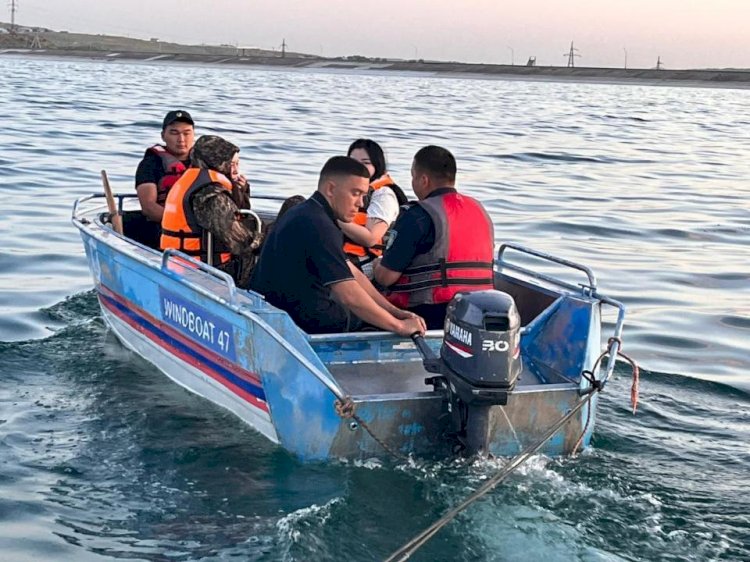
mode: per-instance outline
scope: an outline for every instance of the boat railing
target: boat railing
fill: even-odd
[[[184,253],[172,248],[169,248],[163,251],[161,262],[161,270],[165,273],[169,271],[169,264],[170,258],[177,258],[188,262],[193,267],[210,275],[224,282],[228,291],[230,305],[236,305],[236,286],[232,277],[227,273],[219,270],[210,265],[198,260],[196,260]]]
[[[618,301],[600,293],[597,288],[597,280],[592,270],[587,266],[520,245],[511,243],[503,243],[498,250],[496,265],[521,273],[535,279],[542,280],[577,292],[582,290],[583,294],[597,300],[601,303],[617,308],[618,314],[612,336],[608,340],[609,356],[605,373],[601,380],[606,381],[611,375],[615,367],[617,355],[622,345],[622,333],[626,310],[624,304]],[[550,275],[528,269],[516,264],[510,263],[504,255],[509,249],[520,253],[529,255],[579,271],[586,275],[588,283],[575,285]]]
[[[229,307],[239,314],[249,317],[256,327],[259,327],[278,343],[306,369],[333,393],[339,400],[344,400],[346,396],[345,392],[334,380],[311,361],[300,351],[293,346],[289,346],[288,341],[284,338],[269,324],[260,316],[237,301],[237,288],[233,279],[230,275],[175,249],[168,249],[164,251],[161,263],[162,272],[168,272],[170,258],[177,258],[182,262],[186,262],[198,269],[222,281],[226,284],[229,294]],[[176,275],[171,277],[178,282],[215,300],[219,300],[218,296],[206,291],[201,287],[195,285],[182,276]],[[251,297],[256,294],[247,292],[247,296]],[[261,299],[260,295],[256,296]]]
[[[601,294],[597,291],[593,291],[592,296],[602,302],[618,309],[618,314],[613,334],[608,341],[609,354],[606,371],[604,376],[599,378],[605,382],[608,380],[614,370],[618,353],[622,346],[622,334],[626,310],[625,305],[621,302]]]
[[[78,209],[81,204],[94,199],[106,199],[106,195],[103,193],[96,193],[78,198],[74,203],[71,216],[72,220],[82,220],[78,216]],[[122,214],[125,200],[138,198],[137,194],[115,194],[113,195],[117,200],[118,213]]]
[[[498,250],[497,256],[496,265],[521,273],[530,277],[548,282],[576,291],[583,289],[584,294],[591,294],[596,291],[597,283],[596,278],[592,270],[588,267],[578,263],[520,245],[511,243],[503,243]],[[574,285],[556,277],[532,270],[510,262],[504,256],[507,250],[512,250],[524,254],[555,263],[582,272],[586,275],[589,284],[585,284]]]
[[[254,211],[249,209],[241,209],[236,212],[244,218],[251,217],[255,219],[256,230],[256,236],[260,235],[262,227],[262,221],[258,214]],[[210,231],[206,231],[206,251],[207,263],[213,267],[213,235]]]
[[[80,204],[95,199],[105,199],[106,195],[103,193],[96,193],[78,198],[74,203],[72,214],[72,218],[74,219],[78,218],[77,215]],[[126,194],[113,194],[113,197],[117,199],[117,204],[118,212],[122,213],[125,200],[135,199],[139,196],[134,193],[128,193]],[[284,196],[268,195],[259,195],[253,194],[252,199],[266,200],[283,202],[288,198]],[[258,217],[257,213],[247,210],[257,218]],[[245,214],[245,210],[241,210],[241,214]]]

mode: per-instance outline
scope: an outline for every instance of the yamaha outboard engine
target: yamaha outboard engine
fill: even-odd
[[[474,292],[458,293],[448,305],[444,330],[444,337],[440,355],[445,368],[444,372],[453,390],[465,404],[506,405],[508,398],[508,392],[512,390],[521,371],[520,348],[520,318],[511,295],[495,290],[486,290]]]
[[[495,290],[458,293],[448,305],[444,329],[444,336],[439,359],[435,357],[424,341],[418,337],[414,339],[424,357],[425,368],[431,372],[439,372],[442,376],[427,380],[437,387],[445,385],[448,390],[448,405],[453,421],[453,435],[459,440],[458,449],[464,449],[469,455],[487,453],[492,424],[490,419],[491,407],[497,405],[506,405],[522,369],[520,353],[520,318],[512,297],[505,293]]]

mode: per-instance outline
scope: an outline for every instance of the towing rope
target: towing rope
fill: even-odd
[[[350,396],[346,396],[343,400],[337,399],[334,403],[334,407],[338,415],[345,419],[354,419],[372,438],[378,444],[389,454],[399,460],[404,461],[409,461],[409,457],[403,455],[394,450],[390,447],[374,433],[364,420],[356,414],[356,405]]]
[[[573,408],[548,430],[538,442],[529,446],[516,456],[512,458],[509,462],[499,473],[487,480],[484,484],[457,506],[451,509],[442,517],[432,525],[416,536],[387,558],[385,562],[401,562],[406,560],[442,528],[473,503],[485,495],[502,482],[541,448],[566,423],[580,411],[582,407],[590,401],[595,393],[590,393],[577,403]]]
[[[458,505],[448,511],[437,521],[413,538],[387,558],[385,562],[402,562],[406,560],[440,530],[473,503],[484,496],[502,482],[531,457],[592,399],[599,392],[603,389],[606,381],[595,379],[592,373],[590,380],[585,371],[584,376],[592,382],[591,387],[581,400],[566,414],[552,426],[548,430],[537,443],[531,445],[509,461],[496,475],[489,479],[479,488]],[[638,393],[639,369],[635,361],[618,350],[617,355],[623,357],[631,366],[633,370],[633,384],[631,388],[631,402],[634,414],[637,406]],[[609,355],[613,343],[617,342],[621,346],[620,338],[611,338],[608,342],[609,348],[601,354],[595,363],[592,372],[596,371],[604,357]],[[574,454],[583,439],[591,417],[591,410],[589,407],[585,429],[574,449]]]
[[[610,355],[612,343],[618,343],[619,347],[617,352],[617,356],[622,358],[630,364],[632,372],[632,380],[630,397],[632,412],[635,415],[637,408],[639,396],[639,375],[640,371],[636,361],[621,351],[622,342],[619,338],[613,337],[608,340],[609,346],[597,359],[591,370],[586,370],[581,375],[592,384],[587,392],[591,394],[595,391],[599,391],[603,388],[601,380],[595,379],[594,375],[604,358]],[[575,456],[588,430],[591,419],[591,408],[587,412],[585,425],[579,438],[574,446],[571,454]]]

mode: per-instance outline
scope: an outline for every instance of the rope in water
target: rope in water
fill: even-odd
[[[441,518],[408,542],[388,557],[385,562],[402,562],[406,560],[440,530],[473,503],[484,496],[502,482],[531,457],[592,399],[596,394],[602,390],[607,381],[605,376],[605,380],[597,380],[592,385],[589,392],[566,414],[552,426],[548,430],[537,443],[531,445],[509,461],[500,472],[488,480],[479,488],[462,502],[447,512]],[[639,372],[637,364],[628,356],[618,351],[617,355],[628,361],[633,369],[633,385],[631,391],[631,400],[634,414],[637,405]],[[596,361],[592,371],[596,372],[603,358],[612,353],[609,347]],[[586,426],[574,450],[578,448],[584,436],[589,423],[591,409],[589,408]],[[610,338],[609,343],[611,347],[614,342],[621,344],[618,338]]]
[[[579,402],[564,416],[546,432],[540,441],[528,447],[510,461],[500,472],[488,480],[479,488],[462,502],[450,510],[441,518],[388,557],[385,562],[399,562],[407,560],[414,552],[422,546],[443,527],[473,503],[485,495],[506,478],[533,455],[568,421],[586,404],[590,401],[594,394],[593,393],[586,396]]]

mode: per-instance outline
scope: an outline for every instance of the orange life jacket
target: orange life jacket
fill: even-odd
[[[200,168],[188,168],[172,187],[167,195],[161,226],[162,230],[160,245],[162,250],[169,248],[177,249],[191,256],[197,257],[202,261],[207,262],[206,233],[197,222],[192,206],[192,196],[200,189],[211,183],[219,184],[231,194],[232,184],[224,175],[214,171]],[[232,258],[231,254],[220,241],[214,238],[213,245],[213,265],[225,264]]]
[[[435,242],[429,253],[416,255],[386,296],[391,303],[401,308],[409,308],[423,304],[437,304],[449,302],[458,291],[476,291],[494,288],[493,277],[494,231],[492,222],[481,204],[473,198],[457,193],[450,193],[435,197],[430,197],[417,203],[431,216],[435,229]]]
[[[400,204],[404,203],[406,198],[401,190],[390,177],[388,174],[385,174],[370,184],[370,188],[365,198],[364,205],[357,212],[352,222],[355,224],[365,227],[368,219],[367,210],[373,193],[379,189],[386,187],[392,188],[397,195]],[[382,236],[374,245],[368,248],[362,246],[348,239],[344,245],[344,251],[347,255],[354,256],[361,258],[369,256],[370,260],[374,259],[382,254],[384,248]],[[399,192],[403,198],[403,202],[399,196]],[[360,263],[364,260],[359,259]]]
[[[157,184],[157,204],[164,206],[168,193],[171,188],[182,175],[187,168],[184,163],[167,150],[163,145],[155,145],[147,149],[146,153],[151,153],[156,155],[161,159],[164,172],[164,174]]]

